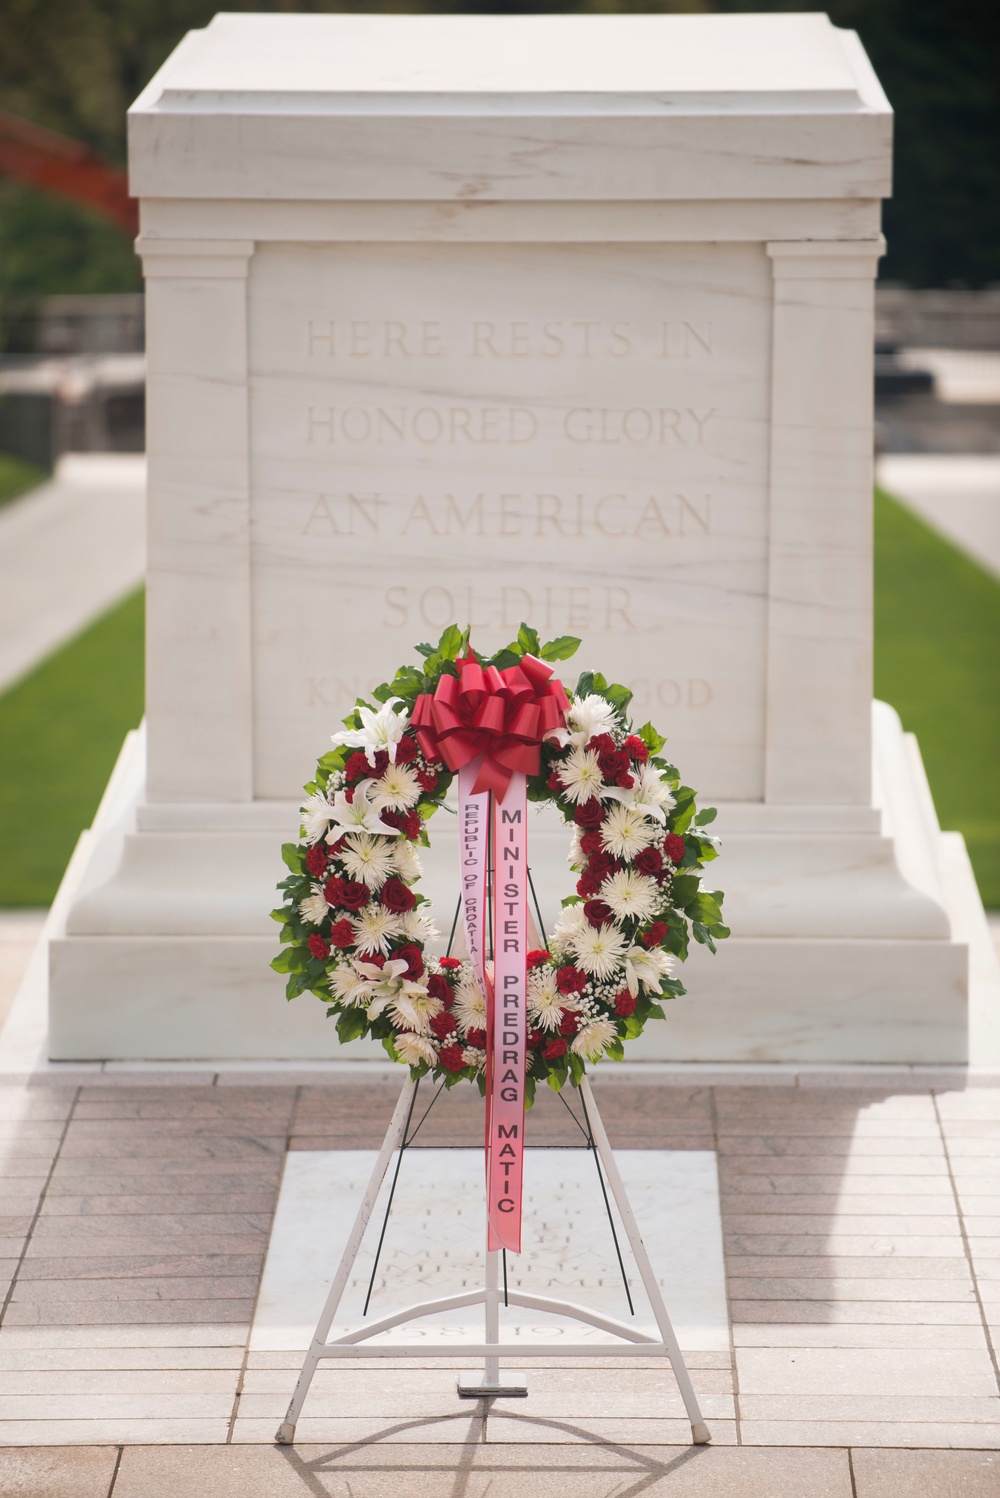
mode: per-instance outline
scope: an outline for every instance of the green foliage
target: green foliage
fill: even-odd
[[[139,724],[143,709],[144,594],[138,592],[99,620],[0,698],[0,906],[36,906],[50,903],[79,834],[91,822],[126,733]]]
[[[905,728],[917,734],[941,825],[963,832],[985,905],[1000,908],[1000,648],[1000,583],[888,496],[878,492],[875,504],[875,692],[899,711]]]

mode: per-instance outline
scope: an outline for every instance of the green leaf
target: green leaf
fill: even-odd
[[[281,854],[284,863],[294,874],[301,874],[303,870],[304,854],[299,844],[289,842],[282,845]]]
[[[427,643],[420,643],[415,646],[416,651],[424,657],[429,657],[435,653],[435,647]]]
[[[582,672],[578,679],[574,692],[574,696],[578,698],[583,698],[591,694],[594,688],[594,672]]]
[[[620,684],[611,684],[604,688],[602,694],[623,716],[626,712],[633,696],[632,691]]]
[[[657,754],[666,741],[665,737],[659,733],[651,723],[647,721],[638,731],[638,736],[649,750],[651,754]]]
[[[540,652],[540,659],[547,661],[559,661],[568,659],[575,654],[582,642],[579,638],[566,635],[558,637],[542,646]]]
[[[670,816],[670,822],[671,830],[680,833],[684,832],[691,823],[695,810],[695,792],[688,786],[679,786],[675,794],[675,806]]]
[[[538,656],[541,648],[537,630],[522,621],[518,631],[517,642],[523,653]]]
[[[717,809],[713,807],[706,807],[699,811],[694,820],[695,824],[699,826],[707,826],[717,818]]]
[[[699,886],[696,876],[679,874],[674,876],[670,886],[670,897],[676,906],[686,910],[695,900],[699,892]]]
[[[579,1086],[584,1077],[586,1068],[583,1059],[577,1055],[570,1053],[568,1057],[569,1070],[572,1082],[575,1087]]]
[[[561,1064],[552,1066],[547,1076],[548,1084],[552,1090],[558,1093],[566,1083],[568,1074],[565,1064]]]
[[[366,1012],[362,1007],[352,1006],[341,1012],[337,1022],[337,1032],[341,1043],[347,1043],[364,1035],[368,1028],[368,1021]]]
[[[457,624],[451,624],[443,632],[437,647],[438,654],[444,659],[455,660],[462,649],[465,637]]]
[[[490,662],[498,671],[502,671],[512,666],[517,665],[523,655],[508,646],[497,653]]]
[[[271,969],[278,973],[289,973],[298,969],[293,967],[292,960],[295,952],[295,948],[283,948],[270,962]]]
[[[609,1044],[605,1053],[608,1059],[618,1062],[624,1061],[624,1049],[622,1039],[619,1037]]]

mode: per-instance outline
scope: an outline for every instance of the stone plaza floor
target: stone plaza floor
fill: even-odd
[[[1000,1080],[902,1068],[828,1071],[626,1068],[593,1084],[615,1149],[698,1154],[717,1161],[725,1281],[723,1335],[684,1347],[714,1445],[693,1449],[674,1381],[661,1362],[531,1364],[527,1400],[459,1403],[454,1379],[461,1361],[321,1367],[291,1449],[272,1446],[302,1354],[263,1349],[251,1333],[288,1152],[373,1151],[379,1144],[399,1088],[398,1075],[366,1065],[324,1073],[130,1070],[124,1066],[70,1075],[55,1069],[0,1088],[0,1245],[4,1298],[0,1330],[0,1489],[5,1498],[266,1498],[335,1494],[350,1498],[506,1498],[552,1490],[579,1498],[693,1493],[758,1498],[985,1498],[1000,1491]],[[431,1113],[414,1148],[478,1143],[481,1105],[470,1089]],[[530,1143],[574,1144],[572,1120],[549,1094],[531,1116]]]

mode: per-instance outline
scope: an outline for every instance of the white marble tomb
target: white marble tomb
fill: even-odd
[[[959,1062],[967,1053],[967,947],[953,938],[938,827],[915,745],[871,698],[872,307],[881,199],[889,190],[891,112],[856,36],[810,15],[489,17],[225,14],[185,38],[130,111],[130,151],[148,299],[150,485],[147,726],[121,764],[88,851],[80,888],[51,954],[51,1055],[63,1058],[324,1057],[338,1052],[321,1004],[305,996],[288,1008],[269,965],[279,842],[295,832],[298,790],[350,704],[453,618],[490,648],[528,617],[542,632],[582,635],[581,661],[631,684],[639,713],[661,726],[686,777],[719,806],[725,856],[718,866],[734,934],[717,959],[691,963],[690,994],[634,1050],[650,1059]],[[568,888],[562,835],[538,825],[532,856],[549,912]],[[454,828],[440,815],[426,883],[447,923],[454,894]]]

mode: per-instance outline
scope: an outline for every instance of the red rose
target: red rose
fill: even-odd
[[[348,919],[343,918],[333,924],[330,933],[330,939],[333,946],[343,949],[353,946],[356,940],[355,934],[351,923]]]
[[[425,769],[418,769],[416,772],[416,777],[421,788],[426,794],[433,794],[437,788],[439,776],[436,771]]]
[[[583,853],[589,856],[590,855],[601,852],[603,848],[602,836],[599,830],[585,832],[580,839],[580,847]]]
[[[559,1035],[567,1037],[571,1037],[577,1033],[580,1023],[580,1018],[578,1014],[569,1010],[563,1009],[561,1012],[562,1016],[559,1028]]]
[[[645,763],[649,756],[649,749],[642,739],[635,735],[630,735],[624,740],[623,748],[627,751],[632,759],[640,763]]]
[[[324,895],[328,903],[332,906],[338,906],[344,904],[344,891],[347,883],[341,876],[333,876],[325,882]]]
[[[419,813],[415,808],[405,812],[383,809],[379,813],[381,821],[403,833],[409,840],[414,841],[419,837],[423,824]]]
[[[308,939],[308,946],[313,956],[317,958],[324,959],[328,957],[330,949],[328,944],[319,933],[311,933]]]
[[[351,754],[346,763],[344,772],[347,781],[356,781],[371,777],[373,772],[364,753],[359,750]]]
[[[634,1013],[636,1006],[636,999],[626,987],[616,997],[614,1006],[616,1014],[621,1017],[626,1018]]]
[[[567,1040],[562,1038],[557,1038],[552,1040],[544,1047],[543,1056],[546,1060],[553,1060],[562,1057],[567,1052]]]
[[[458,1072],[464,1069],[466,1065],[463,1054],[463,1049],[460,1044],[456,1043],[447,1047],[443,1047],[439,1052],[438,1059],[440,1064],[449,1072]]]
[[[385,882],[380,893],[381,904],[392,913],[400,914],[413,909],[416,904],[416,897],[408,886],[402,880],[395,876],[391,876]]]
[[[408,764],[414,762],[418,755],[418,747],[414,738],[404,735],[396,744],[396,764]]]
[[[454,1001],[454,993],[446,978],[439,974],[431,974],[427,980],[427,989],[430,996],[436,998],[449,1009]]]
[[[649,949],[661,944],[668,932],[668,925],[662,921],[656,921],[642,936],[642,941]]]
[[[577,805],[574,812],[574,820],[577,825],[586,829],[594,829],[600,826],[606,817],[602,803],[597,798],[592,798]]]
[[[461,960],[447,956],[439,958],[439,966],[449,970],[455,970],[461,968]]]
[[[537,1049],[542,1042],[544,1036],[542,1031],[536,1028],[529,1028],[527,1035],[527,1045],[529,1049]]]
[[[326,847],[321,844],[316,844],[308,849],[305,859],[306,867],[309,873],[318,878],[325,873],[327,861]]]
[[[527,969],[532,970],[540,966],[549,959],[550,953],[545,949],[535,949],[528,952],[526,960]]]
[[[584,914],[588,922],[593,926],[598,927],[612,919],[612,910],[603,900],[593,899],[587,901],[584,905]]]
[[[385,956],[379,953],[371,954],[365,956],[364,961],[369,964],[377,966],[379,968],[384,968],[386,960]]]
[[[681,863],[686,851],[686,842],[682,836],[675,834],[667,834],[663,845],[667,856],[674,865]]]
[[[560,993],[564,994],[580,992],[585,988],[587,981],[587,975],[579,969],[567,965],[558,969],[556,973],[556,986]]]
[[[599,755],[608,752],[614,752],[616,748],[615,742],[611,735],[607,734],[601,734],[593,737],[589,740],[586,747],[588,751]]]
[[[586,870],[577,881],[576,888],[577,893],[582,899],[587,900],[596,895],[601,887],[602,879]]]
[[[611,783],[615,783],[620,775],[627,774],[630,764],[630,757],[626,751],[613,749],[602,751],[598,757],[598,763],[605,780]]]
[[[550,773],[546,782],[548,790],[557,793],[561,793],[564,788],[557,771],[553,769]]]
[[[339,903],[349,910],[358,911],[368,903],[370,896],[370,891],[364,883],[347,879],[342,882],[343,887]]]
[[[447,1011],[443,1011],[429,1018],[430,1027],[432,1032],[439,1041],[445,1039],[455,1028],[454,1019]]]
[[[618,865],[612,855],[602,851],[591,856],[587,865],[586,872],[599,880],[603,880],[618,870]]]
[[[485,1048],[487,1039],[486,1033],[485,1029],[475,1027],[468,1029],[467,1036],[467,1043],[480,1049]]]
[[[406,961],[407,967],[403,977],[416,981],[423,975],[425,968],[421,950],[415,943],[407,943],[392,953],[392,959]]]
[[[329,851],[331,855],[340,855],[346,845],[346,833],[331,845]]]
[[[663,862],[661,853],[656,847],[648,846],[640,851],[634,859],[634,867],[643,874],[654,877],[661,871]]]

